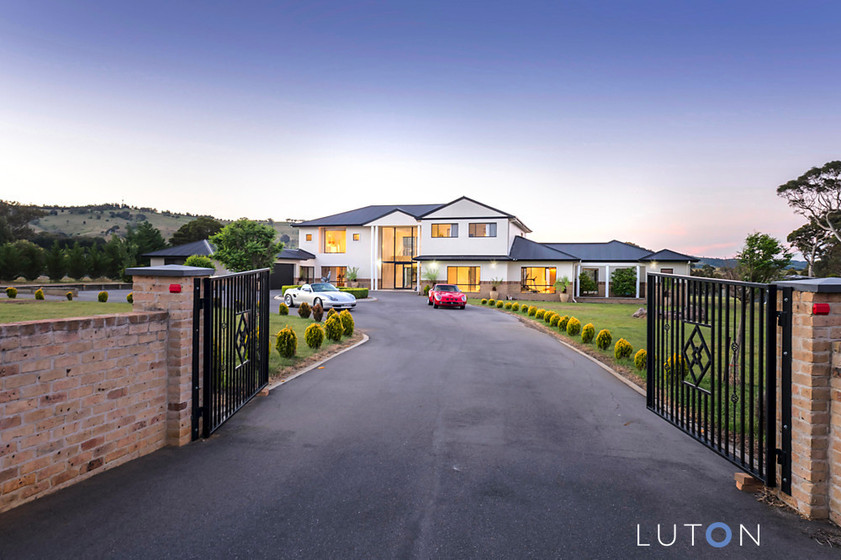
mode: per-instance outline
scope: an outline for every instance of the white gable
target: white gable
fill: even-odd
[[[502,218],[506,218],[505,214],[468,199],[460,199],[427,215],[421,219],[428,220],[450,218],[489,218],[493,217]]]
[[[399,210],[396,210],[373,221],[366,223],[365,226],[418,226],[418,220],[414,217]]]

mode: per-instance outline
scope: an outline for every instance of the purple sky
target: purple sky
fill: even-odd
[[[733,256],[748,233],[759,230],[782,238],[803,222],[775,194],[776,186],[839,156],[841,140],[840,5],[836,2],[364,2],[28,2],[0,2],[0,197],[27,203],[84,204],[111,201],[232,218],[312,218],[369,204],[444,202],[466,195],[519,216],[541,241],[628,240],[655,249],[666,247],[705,256]]]

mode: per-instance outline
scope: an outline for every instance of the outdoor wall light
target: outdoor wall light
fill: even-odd
[[[814,303],[812,313],[814,315],[829,315],[830,311],[830,305],[827,303]]]

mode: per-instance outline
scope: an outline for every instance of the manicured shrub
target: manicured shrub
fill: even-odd
[[[595,335],[595,329],[593,323],[587,323],[582,329],[581,333],[582,343],[591,343]]]
[[[503,308],[505,302],[501,300],[498,300],[496,303],[496,307],[501,309],[502,308]]]
[[[283,285],[281,288],[281,293],[284,294],[288,289],[292,289],[299,288],[302,286],[300,285]]]
[[[12,299],[16,298],[18,291],[15,287],[8,287],[4,290],[8,298]]]
[[[215,271],[215,267],[212,260],[209,257],[201,255],[191,255],[185,260],[184,265],[189,266],[211,269]]]
[[[286,326],[277,333],[276,338],[276,348],[280,355],[285,358],[291,358],[296,354],[297,348],[297,336],[294,330],[290,327]]]
[[[581,330],[581,325],[580,321],[576,318],[573,317],[568,320],[567,324],[566,329],[567,334],[571,336],[575,336],[579,334]]]
[[[318,303],[312,307],[312,315],[313,319],[317,322],[321,322],[322,318],[323,318],[324,312],[322,305]]]
[[[528,310],[528,315],[532,317],[536,316],[538,309],[536,306],[530,306]]]
[[[355,327],[355,323],[353,318],[351,314],[348,310],[343,310],[339,315],[339,317],[343,326],[344,336],[350,336],[353,334]]]
[[[100,291],[98,294],[98,301],[104,303],[108,301],[108,299],[109,295],[107,291]]]
[[[603,328],[596,337],[596,345],[599,349],[603,350],[607,350],[610,346],[612,342],[612,336],[609,330]]]
[[[538,309],[535,314],[535,318],[539,320],[542,320],[546,312],[544,309]]]
[[[515,302],[515,303],[512,304],[512,311],[516,311],[515,312],[520,310],[520,304]]]
[[[547,324],[551,324],[552,317],[558,314],[552,311],[547,311],[544,315],[544,320]]]
[[[303,301],[298,308],[298,313],[300,317],[305,319],[310,317],[311,313],[311,308],[309,304]]]
[[[523,304],[521,307],[520,311],[524,314],[528,314],[530,309],[530,306],[526,304]]]
[[[44,290],[39,288],[39,289],[35,291],[34,296],[36,300],[44,300],[45,296],[43,291]]]
[[[133,304],[133,292],[131,292],[127,294],[126,299],[128,303]]]
[[[614,349],[614,355],[616,359],[630,358],[633,353],[633,348],[631,344],[626,340],[624,338],[620,338],[616,343]]]
[[[557,326],[560,331],[565,332],[566,330],[569,319],[569,318],[570,317],[565,315],[560,317]]]
[[[513,305],[511,302],[505,302],[504,307],[504,309],[509,310],[511,310]]]
[[[644,370],[647,366],[647,352],[645,349],[641,349],[634,355],[634,363],[635,367],[639,370]]]
[[[431,289],[431,286],[427,284],[427,285],[424,286],[423,290],[423,294],[427,297]],[[487,300],[484,300],[485,304]]]
[[[338,289],[342,292],[348,293],[352,295],[358,299],[364,299],[368,297],[369,293],[369,288],[359,288],[341,287]]]
[[[492,298],[488,299],[488,306],[490,306],[492,307],[496,305],[496,300]]]
[[[289,309],[287,305],[285,303],[281,302],[279,308],[279,315],[284,315],[284,316],[289,314]]]
[[[488,303],[488,299],[486,298],[482,298],[480,302],[482,306],[483,305],[487,305]]]
[[[685,362],[682,356],[678,354],[675,354],[667,360],[664,364],[665,373],[670,376],[674,376],[682,379],[684,376],[686,371]]]
[[[549,323],[552,328],[557,327],[561,317],[558,313],[554,313],[551,318]]]
[[[325,323],[325,330],[328,340],[337,341],[341,340],[344,330],[341,320],[335,314],[334,316],[329,317]]]
[[[73,293],[72,291],[68,291],[65,295],[67,300],[70,301],[74,300],[73,299]]]
[[[312,323],[305,329],[305,343],[311,348],[316,349],[320,348],[323,343],[325,336],[325,330],[319,323]]]
[[[328,319],[333,315],[337,314],[337,312],[334,308],[330,308],[327,313],[326,316]]]

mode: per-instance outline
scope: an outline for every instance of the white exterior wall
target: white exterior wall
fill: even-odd
[[[442,283],[447,281],[447,267],[451,266],[464,267],[476,266],[480,267],[480,282],[487,282],[494,278],[499,278],[507,282],[508,272],[507,262],[500,262],[494,263],[486,261],[435,261],[431,262],[427,261],[422,263],[424,271],[431,269],[438,269],[438,282]]]
[[[422,220],[421,239],[422,254],[431,255],[465,255],[470,256],[477,255],[507,255],[510,247],[509,236],[509,221],[505,218],[494,219],[482,218],[454,219],[426,219]],[[497,237],[469,237],[469,223],[497,223]],[[432,225],[437,223],[458,223],[458,237],[452,238],[432,238]]]
[[[356,227],[338,227],[314,228],[299,228],[299,248],[307,251],[316,255],[315,260],[306,261],[305,266],[315,266],[315,273],[316,277],[322,276],[321,267],[340,266],[359,268],[358,278],[370,278],[371,268],[370,248],[371,240],[371,228],[362,226]],[[321,248],[322,238],[324,229],[346,230],[346,253],[322,253]],[[357,233],[361,236],[359,241],[353,241],[353,233]],[[307,232],[312,234],[312,241],[305,241]]]
[[[688,262],[651,262],[645,269],[645,273],[650,272],[660,273],[661,269],[668,268],[673,269],[675,275],[690,275],[691,271],[691,264]]]
[[[515,238],[518,236],[526,236],[525,232],[513,223],[509,222],[508,227],[508,250],[510,250]]]

